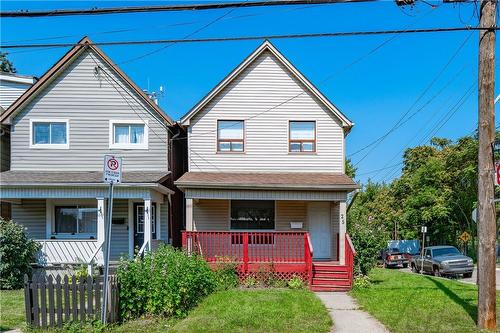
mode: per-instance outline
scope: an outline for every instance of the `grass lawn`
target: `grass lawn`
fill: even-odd
[[[0,290],[0,331],[11,330],[9,329],[20,328],[24,326],[25,319],[24,298],[24,290]]]
[[[209,296],[195,309],[190,313],[188,317],[178,322],[169,332],[269,332],[313,332],[317,333],[329,332],[332,324],[329,314],[319,299],[311,292],[307,290],[267,289],[256,289],[252,290],[234,289],[213,294]]]
[[[386,269],[374,269],[370,274],[373,286],[363,289],[354,289],[351,294],[357,299],[360,306],[382,322],[393,333],[403,332],[480,332],[474,327],[477,314],[477,287],[450,280],[412,274]],[[497,304],[500,304],[500,297],[497,297]],[[497,306],[497,317],[500,312]]]

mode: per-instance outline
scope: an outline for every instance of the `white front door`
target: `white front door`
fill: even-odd
[[[331,259],[332,236],[331,227],[331,219],[330,202],[310,202],[308,205],[308,219],[309,231],[313,249],[313,257],[316,259]]]

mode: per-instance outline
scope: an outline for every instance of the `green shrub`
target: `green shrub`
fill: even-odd
[[[258,280],[253,276],[249,276],[243,281],[243,285],[248,288],[252,288],[258,286],[259,284]]]
[[[40,249],[40,245],[26,236],[24,228],[10,220],[9,222],[0,217],[0,289],[18,289],[23,287],[24,274],[31,275],[31,263],[35,262],[36,258],[36,254]]]
[[[237,287],[239,284],[239,279],[237,271],[237,265],[235,261],[230,258],[223,257],[217,259],[216,266],[214,272],[216,287],[217,290],[226,290]]]
[[[182,251],[174,249],[170,246],[161,246],[156,251],[148,253],[143,258],[137,257],[133,260],[122,260],[117,273],[120,286],[120,314],[123,319],[131,319],[147,314],[182,317],[186,315],[188,310],[197,305],[200,300],[215,290],[216,286],[215,275],[202,257],[189,255]]]
[[[377,258],[379,254],[380,249],[382,249],[386,243],[380,233],[364,228],[360,228],[352,231],[350,234],[356,253],[354,265],[354,270],[356,275],[367,275],[371,269],[375,267],[377,262]]]
[[[288,282],[288,287],[291,289],[303,289],[305,286],[304,282],[300,277],[296,276],[293,276]]]

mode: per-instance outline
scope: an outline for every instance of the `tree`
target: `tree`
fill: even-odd
[[[346,159],[345,162],[345,174],[351,178],[354,179],[356,174],[357,169],[352,163],[351,159]]]
[[[7,57],[8,53],[4,52],[0,52],[0,70],[1,72],[12,73],[16,73],[17,71],[13,64]]]

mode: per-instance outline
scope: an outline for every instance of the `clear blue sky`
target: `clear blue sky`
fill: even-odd
[[[473,4],[440,5],[436,10],[421,2],[414,8],[400,9],[391,1],[374,3],[292,6],[228,9],[193,12],[168,12],[113,15],[40,18],[6,18],[1,21],[1,43],[77,42],[85,34],[95,41],[183,38],[225,14],[224,18],[196,33],[191,37],[220,37],[277,34],[442,27],[477,26],[478,19]],[[428,34],[400,35],[393,39],[391,35],[280,40],[272,41],[296,66],[356,124],[347,138],[347,155],[351,154],[386,133],[415,102],[466,39],[470,32],[452,32]],[[163,47],[159,45],[125,46],[110,46],[102,48],[140,87],[155,90],[162,84],[167,92],[160,102],[162,108],[172,117],[177,119],[186,112],[258,45],[260,41],[177,44],[138,60],[126,61]],[[478,32],[474,33],[439,78],[408,114],[421,109],[417,114],[390,135],[359,163],[368,149],[351,157],[358,168],[359,180],[365,181],[370,177],[377,181],[388,180],[399,174],[399,166],[376,173],[365,173],[401,162],[402,149],[425,141],[425,134],[437,125],[477,80],[477,60]],[[21,74],[41,75],[68,50],[59,48],[46,50],[13,50],[9,56]],[[468,99],[437,132],[437,136],[455,139],[471,132],[477,124],[477,90],[475,86]],[[1,10],[73,8],[83,8],[126,5],[152,5],[166,2],[83,2],[44,1],[39,3],[22,1],[2,1]],[[388,39],[392,39],[373,54],[367,54]]]

